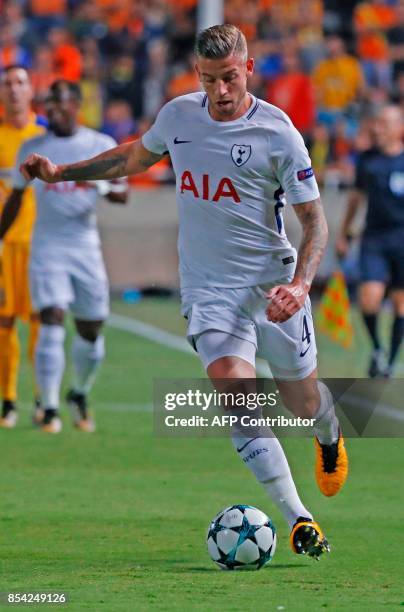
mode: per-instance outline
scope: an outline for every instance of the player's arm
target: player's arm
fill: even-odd
[[[109,180],[143,172],[160,160],[164,155],[153,153],[144,147],[140,139],[123,144],[102,153],[90,159],[71,164],[63,165],[54,164],[47,158],[37,154],[30,155],[20,166],[20,170],[26,180],[31,180],[37,177],[47,182],[52,183],[63,181]]]
[[[365,194],[359,189],[355,188],[350,191],[348,196],[347,205],[339,233],[336,240],[336,251],[339,257],[345,257],[349,248],[349,243],[352,236],[352,230],[351,230],[353,222],[359,209],[365,202]]]
[[[24,191],[24,189],[20,189],[14,188],[11,192],[4,206],[2,214],[0,220],[0,241],[2,241],[5,235],[14,222],[17,217],[21,207]]]
[[[111,181],[101,180],[95,182],[87,181],[76,181],[76,185],[90,187],[97,189],[99,195],[106,199],[109,203],[118,204],[126,204],[129,197],[129,186],[126,178],[112,179]]]
[[[320,198],[313,201],[292,206],[301,224],[303,233],[302,240],[298,252],[297,263],[294,278],[292,283],[301,284],[306,290],[307,295],[318,268],[325,249],[328,237],[328,228],[322,204]]]
[[[353,188],[349,191],[345,213],[342,221],[341,228],[338,234],[336,242],[336,251],[339,257],[343,257],[347,254],[349,247],[349,242],[351,235],[352,224],[361,205],[365,203],[366,199],[366,194],[369,184],[368,153],[365,152],[359,155],[356,162],[355,177]]]
[[[266,311],[268,319],[274,322],[284,322],[296,313],[304,304],[325,249],[328,236],[328,229],[321,200],[318,198],[312,201],[295,205],[293,207],[302,227],[303,234],[298,253],[297,263],[294,277],[291,283],[277,286],[270,290],[267,296],[270,301]]]

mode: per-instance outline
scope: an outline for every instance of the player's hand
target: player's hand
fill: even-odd
[[[44,181],[50,183],[58,182],[58,166],[52,163],[49,159],[38,154],[32,154],[20,165],[20,171],[26,180],[31,180],[35,178],[39,178]]]
[[[268,292],[266,296],[269,301],[269,304],[266,310],[267,319],[275,323],[281,323],[286,321],[302,308],[306,299],[309,289],[302,281],[296,280],[289,284],[279,285],[274,287]]]
[[[342,259],[342,258],[346,257],[350,247],[350,242],[348,238],[344,235],[342,234],[337,237],[335,245],[335,250],[338,257]]]

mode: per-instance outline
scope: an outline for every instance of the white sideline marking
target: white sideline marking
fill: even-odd
[[[159,344],[185,353],[191,354],[196,357],[197,355],[186,339],[161,329],[154,326],[132,318],[117,314],[111,313],[108,318],[107,323],[110,327],[131,333]]]
[[[166,331],[154,326],[132,318],[117,314],[111,313],[107,321],[107,323],[110,327],[131,333],[164,346],[189,354],[197,358],[197,354],[186,339]],[[264,363],[257,363],[256,369],[258,374],[266,377],[270,376],[269,367]]]
[[[122,315],[111,313],[108,319],[108,325],[113,328],[128,332],[172,349],[197,357],[197,354],[185,339],[154,326],[132,318]],[[388,405],[382,404],[376,407],[376,412],[381,413],[387,417],[400,422],[404,422],[404,415],[400,410]],[[348,401],[353,405],[369,408],[371,403],[367,400],[349,393]],[[256,366],[256,370],[258,374],[264,377],[271,376],[269,368],[265,362],[257,362]],[[130,406],[137,406],[128,404],[128,411]]]
[[[115,412],[127,413],[130,412],[153,412],[153,404],[149,403],[143,404],[134,403],[116,402],[107,402],[109,403],[101,402],[102,403],[96,402],[95,409],[98,413],[99,408],[101,411],[110,412],[108,413]]]
[[[113,401],[109,402],[98,402],[94,402],[95,412],[109,412],[107,413],[116,412],[124,413],[139,412],[153,412],[153,405],[150,403],[140,404],[142,403],[116,402]],[[32,412],[33,408],[32,403],[22,402],[17,405],[24,412]],[[61,402],[61,409],[65,408],[63,402]]]

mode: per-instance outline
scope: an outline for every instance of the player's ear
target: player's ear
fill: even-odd
[[[195,69],[197,73],[199,80],[201,80],[201,72],[198,64],[196,61],[195,65]]]
[[[246,63],[247,75],[249,76],[253,74],[254,68],[254,59],[252,58],[248,58]]]

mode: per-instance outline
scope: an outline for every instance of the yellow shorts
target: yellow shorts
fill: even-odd
[[[29,267],[30,247],[30,243],[9,243],[5,242],[3,246],[2,254],[0,256],[0,316],[11,317],[9,316],[18,317],[24,320],[28,320],[34,311],[31,303],[29,287]]]

